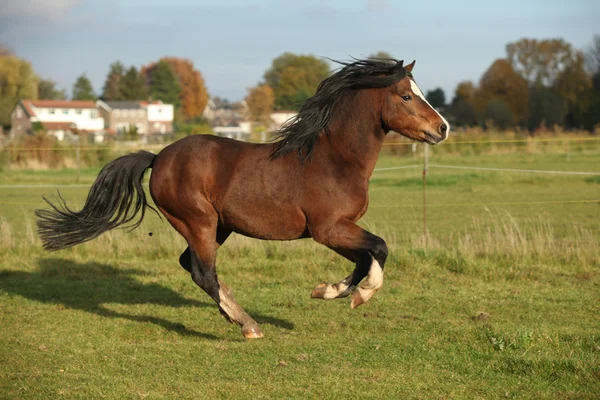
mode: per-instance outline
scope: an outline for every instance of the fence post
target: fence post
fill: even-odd
[[[424,161],[422,177],[423,177],[423,229],[425,244],[427,247],[428,237],[427,227],[426,210],[427,212],[426,205],[426,177],[428,169],[428,144],[424,142]]]
[[[81,148],[80,142],[80,138],[81,137],[77,136],[76,156],[76,165],[77,169],[76,176],[76,183],[79,183],[80,177],[80,146]]]

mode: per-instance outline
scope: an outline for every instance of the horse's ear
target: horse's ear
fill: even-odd
[[[416,62],[416,60],[413,61],[413,62],[404,67],[407,73],[411,73],[413,69]]]

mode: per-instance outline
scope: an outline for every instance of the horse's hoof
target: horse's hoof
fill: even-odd
[[[313,290],[311,294],[311,298],[316,299],[323,299],[325,298],[325,294],[328,287],[328,284],[324,283],[321,283]]]
[[[351,305],[350,305],[352,309],[354,309],[366,302],[365,301],[361,295],[360,292],[360,290],[356,289],[352,295]]]
[[[262,338],[264,337],[263,333],[257,324],[253,324],[246,326],[242,327],[242,332],[245,338],[248,339],[253,339]]]

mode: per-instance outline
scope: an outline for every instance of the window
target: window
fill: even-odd
[[[76,112],[77,115],[81,115],[82,114],[82,110],[81,109],[77,109]]]
[[[97,118],[98,115],[96,110],[90,110],[90,117],[93,118]]]
[[[21,118],[23,113],[22,112],[21,108],[17,108],[16,113],[16,118]]]
[[[55,109],[50,109],[48,110],[49,114],[54,115],[55,113]]]
[[[157,108],[157,112],[160,113],[162,113],[162,108],[158,107],[160,108]]]
[[[69,114],[69,109],[63,109],[62,112],[62,114],[67,115]]]

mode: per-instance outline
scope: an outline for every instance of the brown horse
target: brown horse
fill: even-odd
[[[391,130],[415,140],[435,144],[447,139],[450,125],[425,99],[412,77],[413,63],[404,67],[401,60],[356,60],[349,63],[341,63],[343,67],[320,84],[315,95],[304,103],[298,115],[280,130],[281,140],[270,144],[254,144],[205,135],[190,136],[175,142],[155,155],[145,151],[120,157],[106,165],[99,174],[81,211],[69,211],[63,199],[50,210],[36,210],[39,233],[47,250],[57,250],[90,240],[108,230],[124,224],[135,227],[141,223],[147,203],[141,181],[146,169],[151,168],[150,193],[157,207],[170,223],[186,240],[189,245],[178,261],[191,275],[192,279],[216,302],[226,319],[241,326],[245,338],[258,338],[263,336],[258,325],[235,300],[230,290],[217,276],[215,263],[217,250],[232,232],[264,240],[290,240],[311,237],[354,263],[356,267],[349,276],[335,284],[322,283],[313,290],[312,297],[322,299],[342,298],[352,294],[351,307],[355,308],[368,300],[382,287],[384,266],[388,253],[385,241],[355,224],[368,208],[368,183],[386,134]]]

